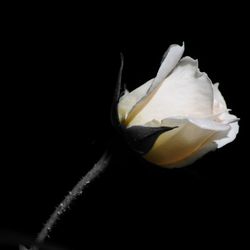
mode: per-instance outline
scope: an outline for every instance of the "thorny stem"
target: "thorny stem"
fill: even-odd
[[[43,242],[46,238],[48,234],[52,229],[55,224],[60,217],[67,209],[71,203],[77,196],[81,195],[85,187],[92,181],[106,168],[110,161],[111,155],[109,150],[106,150],[106,151],[102,156],[100,159],[88,173],[84,176],[81,179],[74,187],[66,196],[62,202],[57,206],[55,210],[46,223],[41,231],[38,235],[36,239],[36,241],[38,244]],[[33,246],[30,250],[38,250],[37,246]]]

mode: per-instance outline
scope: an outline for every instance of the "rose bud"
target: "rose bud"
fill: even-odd
[[[116,89],[112,112],[112,123],[125,137],[131,147],[137,152],[150,162],[160,166],[169,168],[180,167],[190,164],[208,152],[224,146],[234,140],[239,130],[238,119],[237,117],[229,113],[224,99],[218,88],[218,83],[213,84],[206,73],[200,72],[198,66],[198,61],[188,57],[182,57],[184,50],[184,43],[182,46],[176,45],[171,45],[164,55],[161,65],[155,78],[150,80],[131,92],[129,92],[121,87],[121,78],[123,66],[123,57]]]

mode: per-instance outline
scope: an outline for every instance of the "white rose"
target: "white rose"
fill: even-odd
[[[238,120],[236,116],[229,114],[225,101],[218,88],[218,83],[212,84],[206,73],[200,73],[198,66],[198,61],[188,57],[181,58],[184,51],[184,43],[182,46],[176,45],[171,45],[164,55],[162,63],[155,78],[153,78],[130,93],[126,89],[124,94],[120,98],[120,86],[118,86],[116,97],[117,125],[125,132],[130,144],[149,161],[160,166],[169,168],[180,167],[190,164],[208,152],[215,149],[223,146],[234,140],[239,129]]]

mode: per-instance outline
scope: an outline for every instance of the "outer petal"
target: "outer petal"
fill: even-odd
[[[239,130],[238,120],[239,120],[236,116],[229,114],[228,111],[226,103],[221,93],[218,88],[219,84],[217,83],[213,85],[214,97],[214,101],[213,110],[214,114],[219,114],[218,116],[218,120],[223,123],[225,124],[229,124],[230,128],[230,129],[224,138],[218,138],[215,140],[215,144],[216,142],[218,148],[220,148],[227,144],[231,142],[235,139],[237,134],[238,134]]]
[[[217,83],[213,85],[214,100],[213,107],[213,113],[216,114],[224,112],[228,111],[227,110],[227,106],[225,101],[221,93],[218,88],[219,87],[219,83]]]
[[[152,79],[147,82],[129,93],[127,91],[120,99],[118,105],[118,113],[120,122],[123,122],[127,117],[132,108],[136,105],[137,102],[143,98],[146,94],[154,79]]]
[[[230,129],[224,138],[222,138],[215,140],[216,143],[218,148],[220,148],[227,144],[231,142],[235,139],[237,134],[238,134],[239,130],[239,126],[238,121],[239,119],[235,116],[228,113],[223,113],[225,114],[220,115],[220,117],[219,117],[224,123],[229,124],[230,128]]]
[[[209,140],[203,145],[193,154],[186,158],[181,161],[178,162],[173,165],[166,165],[163,167],[172,168],[176,168],[183,167],[189,165],[193,163],[209,152],[212,151],[216,150],[218,147],[214,140],[218,139],[225,138],[227,131],[219,131],[212,136],[211,136],[210,140]]]
[[[180,167],[190,164],[203,155],[209,151],[216,149],[217,145],[213,141],[218,138],[223,138],[228,132],[231,126],[220,124],[215,124],[213,121],[207,120],[207,125],[205,125],[205,120],[200,121],[196,120],[186,120],[188,119],[182,121],[178,121],[181,126],[170,131],[164,133],[159,136],[151,150],[145,155],[146,159],[154,164],[169,168]],[[164,121],[166,124],[171,123],[174,125],[174,122],[168,119]]]
[[[161,121],[162,120],[167,117],[176,116],[181,116],[188,117],[192,116],[199,117],[205,117],[213,115],[213,89],[211,81],[205,73],[200,73],[198,66],[198,62],[189,57],[184,57],[179,63],[169,76],[164,81],[151,99],[135,117],[130,121],[129,126],[138,125],[142,125],[154,119]]]
[[[159,85],[169,74],[175,67],[181,58],[184,52],[184,42],[182,46],[180,46],[176,44],[171,45],[164,54],[163,57],[162,63],[157,73],[156,77],[152,83],[151,88],[150,86],[149,92],[151,91]]]

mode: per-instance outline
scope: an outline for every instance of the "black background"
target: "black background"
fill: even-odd
[[[182,245],[202,248],[210,246],[240,245],[245,238],[243,227],[247,222],[246,211],[248,181],[247,172],[247,141],[248,73],[247,53],[246,18],[241,8],[208,4],[184,6],[181,2],[173,6],[168,3],[157,8],[151,4],[147,10],[121,4],[89,7],[85,6],[12,6],[7,9],[2,24],[2,38],[5,45],[1,47],[2,61],[1,90],[2,101],[1,166],[0,243],[3,249],[7,249],[6,238],[11,236],[11,243],[15,242],[16,236],[33,239],[55,207],[80,178],[88,171],[99,158],[115,132],[110,123],[110,109],[120,63],[119,53],[123,52],[125,59],[123,80],[130,91],[155,76],[163,54],[170,44],[185,42],[185,54],[198,59],[201,71],[205,71],[214,82],[220,82],[220,88],[232,113],[241,118],[239,134],[234,142],[204,157],[189,167],[173,170],[162,169],[146,162],[129,149],[121,139],[116,144],[111,163],[104,173],[87,188],[81,197],[72,204],[70,209],[62,218],[52,232],[48,241],[69,249],[83,249],[98,247],[145,247],[152,243],[157,250],[157,243],[165,248]]]

